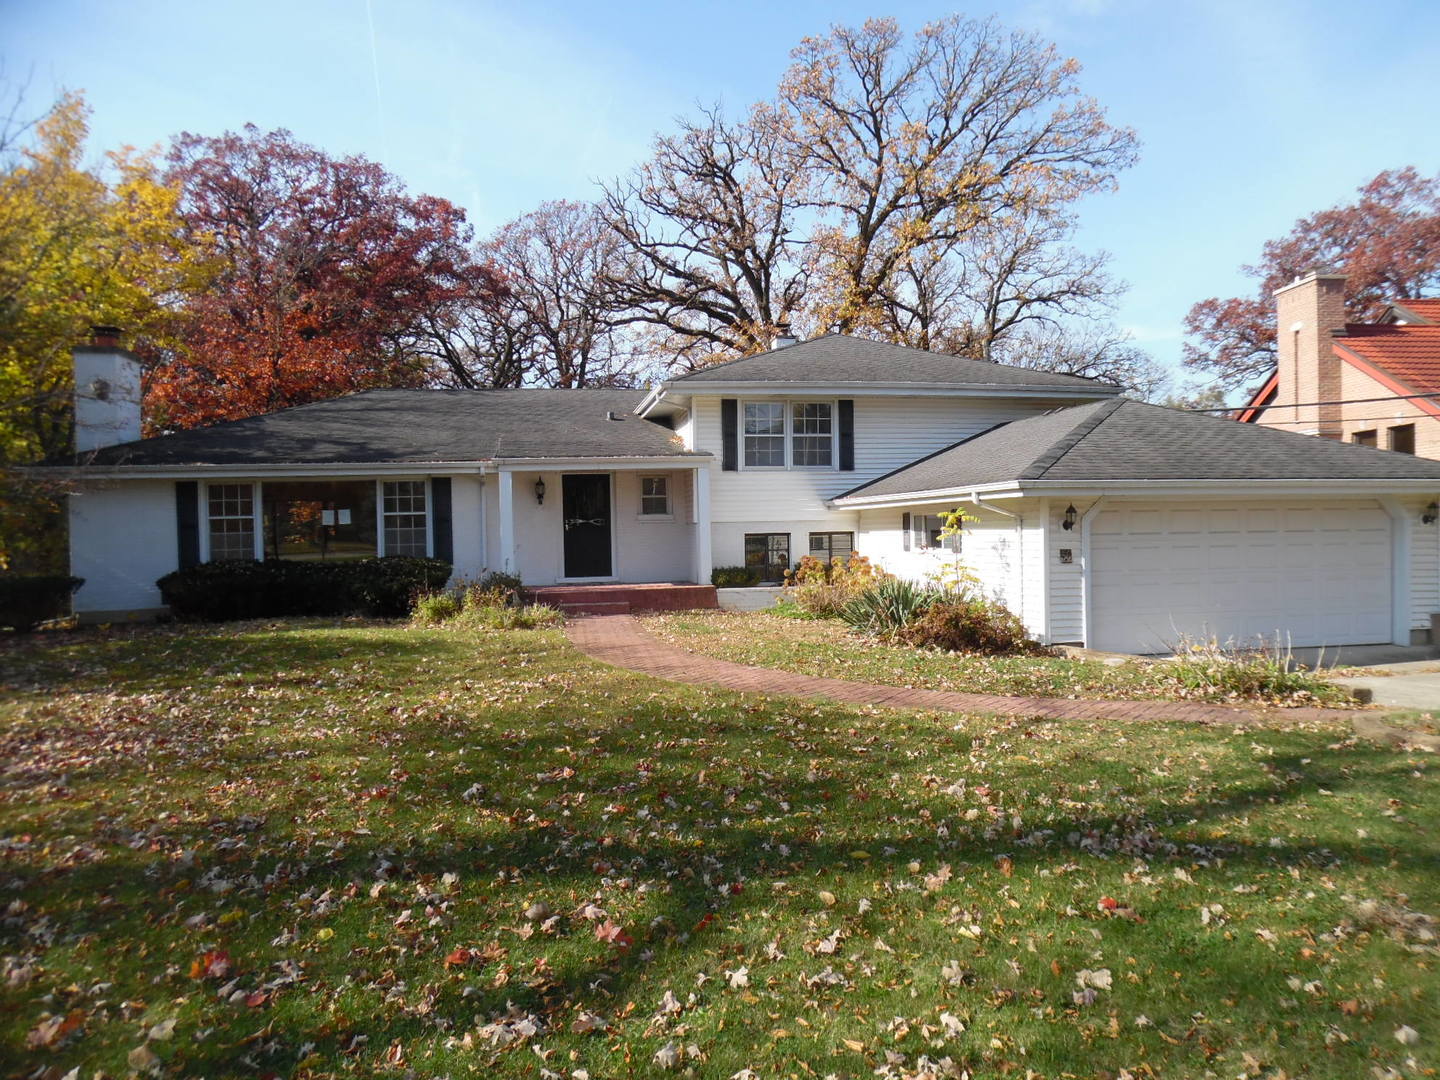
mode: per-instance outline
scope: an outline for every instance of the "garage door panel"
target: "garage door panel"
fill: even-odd
[[[1209,504],[1106,508],[1095,518],[1090,551],[1092,639],[1095,647],[1123,651],[1155,651],[1175,645],[1182,637],[1251,640],[1261,636],[1303,646],[1388,642],[1391,634],[1390,518],[1378,504],[1326,501],[1280,506]]]

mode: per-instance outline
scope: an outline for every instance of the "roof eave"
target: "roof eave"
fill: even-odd
[[[843,509],[859,509],[963,501],[975,496],[1002,497],[1042,496],[1061,494],[1073,497],[1128,494],[1173,496],[1191,494],[1201,495],[1252,490],[1266,498],[1287,494],[1308,495],[1339,494],[1410,494],[1440,492],[1440,476],[1432,478],[1311,478],[1247,479],[1229,478],[1082,480],[1010,480],[977,485],[960,485],[940,489],[873,496],[840,496],[830,500],[830,505]]]
[[[1069,384],[1041,384],[945,383],[878,381],[827,381],[738,380],[734,381],[686,382],[680,385],[665,383],[661,393],[672,392],[687,397],[709,394],[827,394],[945,396],[960,394],[981,397],[1030,397],[1096,399],[1120,396],[1124,388],[1107,384],[1080,386]]]

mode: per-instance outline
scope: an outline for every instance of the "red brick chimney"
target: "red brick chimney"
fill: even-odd
[[[1277,405],[1286,401],[1302,403],[1277,411],[1276,419],[1295,420],[1287,429],[1334,439],[1341,439],[1340,406],[1304,404],[1341,399],[1340,362],[1331,345],[1334,335],[1343,334],[1346,320],[1344,307],[1346,278],[1344,274],[1313,270],[1275,292],[1277,319],[1277,369],[1279,376]]]

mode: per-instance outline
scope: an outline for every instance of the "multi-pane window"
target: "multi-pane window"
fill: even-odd
[[[641,478],[641,505],[640,512],[642,516],[667,516],[671,514],[668,486],[668,476],[647,476]]]
[[[382,508],[385,555],[425,556],[428,552],[426,509],[426,486],[423,480],[387,482],[383,483]]]
[[[853,532],[821,532],[809,534],[809,554],[828,563],[848,560],[853,552]]]
[[[252,561],[255,557],[255,538],[253,486],[249,483],[208,485],[209,558],[213,561],[240,559]]]
[[[791,408],[792,462],[794,466],[829,467],[833,460],[833,428],[832,405],[828,403],[794,403]]]
[[[748,467],[785,467],[785,455],[785,409],[783,404],[778,402],[745,402],[744,407],[744,464]]]
[[[761,569],[765,581],[781,581],[790,566],[790,535],[785,533],[745,534],[745,566]]]
[[[962,542],[961,532],[957,530],[948,536],[944,534],[944,518],[940,515],[913,515],[911,519],[912,524],[913,546],[917,549],[942,549],[956,553],[961,552]]]

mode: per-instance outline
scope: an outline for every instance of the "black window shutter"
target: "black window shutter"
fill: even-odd
[[[738,399],[726,398],[721,400],[722,454],[722,471],[738,471]]]
[[[854,471],[854,401],[850,399],[839,399],[838,405],[839,461],[839,470],[844,471]]]
[[[197,481],[176,481],[175,485],[178,552],[178,566],[183,569],[197,565],[200,561],[199,508],[199,485]]]
[[[431,483],[433,553],[435,558],[453,564],[452,490],[451,477],[432,477]]]
[[[911,514],[907,512],[902,514],[902,548],[905,552],[911,550]]]

